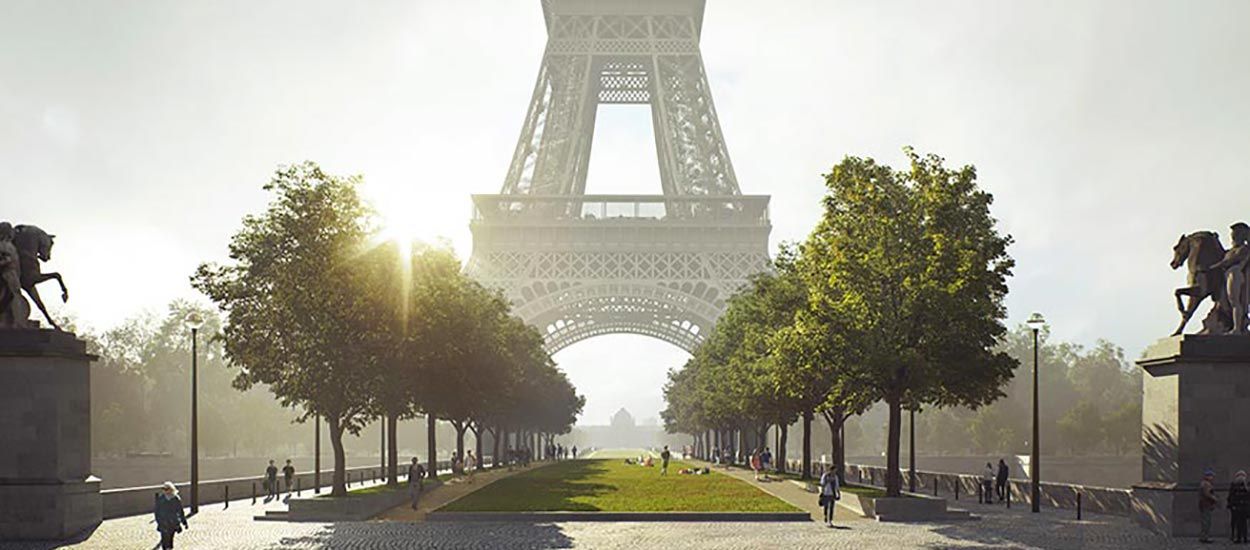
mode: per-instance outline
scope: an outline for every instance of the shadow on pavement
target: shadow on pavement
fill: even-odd
[[[418,524],[395,524],[389,527],[384,523],[344,523],[328,525],[315,534],[296,537],[286,537],[266,548],[276,550],[295,547],[320,549],[359,548],[365,540],[384,542],[386,548],[445,548],[449,540],[455,540],[455,548],[504,548],[520,550],[556,549],[573,548],[575,542],[564,533],[561,527],[548,523],[526,523],[522,522],[457,524],[426,523]]]

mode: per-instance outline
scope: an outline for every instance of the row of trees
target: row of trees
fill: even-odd
[[[959,406],[977,409],[1003,395],[1002,389],[1018,363],[996,346],[1006,332],[1004,300],[1013,263],[1007,252],[1011,237],[999,233],[989,210],[993,196],[977,187],[975,167],[947,168],[939,156],[921,156],[907,148],[910,169],[899,171],[864,158],[847,157],[827,174],[823,217],[804,243],[781,249],[772,272],[759,275],[730,300],[727,311],[682,371],[672,372],[664,393],[669,407],[662,413],[668,430],[695,435],[701,447],[718,444],[721,434],[744,432],[759,435],[770,426],[778,426],[784,439],[786,427],[798,418],[804,427],[802,476],[811,477],[810,425],[818,413],[829,424],[835,463],[842,472],[841,433],[846,419],[881,401],[887,409],[887,494],[897,496],[902,488],[898,471],[902,412]]]
[[[100,333],[75,330],[88,344],[89,350],[101,358],[92,368],[92,452],[98,456],[118,456],[136,452],[182,454],[188,450],[190,359],[191,355],[189,333],[183,322],[193,311],[204,319],[203,333],[214,334],[220,331],[220,317],[213,311],[183,300],[175,300],[162,315],[147,313],[128,319]],[[200,450],[207,455],[236,455],[240,453],[266,453],[292,441],[287,419],[289,415],[264,391],[241,392],[230,389],[230,378],[219,342],[201,341],[199,361],[199,394]],[[243,425],[249,426],[247,430],[229,429]]]
[[[388,420],[388,479],[397,483],[398,459],[395,432],[399,420],[424,415],[428,421],[429,470],[436,471],[435,419],[448,420],[456,429],[457,454],[463,456],[465,431],[474,431],[481,456],[482,433],[491,433],[496,457],[510,433],[517,443],[567,432],[585,403],[543,348],[541,335],[510,314],[509,305],[497,292],[487,290],[461,273],[460,263],[448,248],[380,241],[375,216],[357,193],[359,178],[331,177],[311,162],[279,169],[265,189],[275,196],[264,213],[246,217],[230,245],[230,263],[201,265],[192,279],[193,285],[215,302],[227,317],[221,333],[226,358],[238,371],[232,383],[240,390],[266,384],[284,407],[302,412],[299,421],[319,416],[327,422],[334,458],[333,494],[345,494],[343,434],[358,434],[365,425],[380,418]]]

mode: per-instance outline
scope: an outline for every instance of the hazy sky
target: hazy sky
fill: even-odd
[[[1040,309],[1059,338],[1088,343],[1102,336],[1124,346],[1131,357],[1175,327],[1173,291],[1184,274],[1169,271],[1170,248],[1182,232],[1211,228],[1225,234],[1230,223],[1250,216],[1250,2],[1232,1],[782,1],[709,0],[704,26],[703,53],[730,152],[744,193],[772,195],[773,241],[802,239],[819,216],[822,173],[848,153],[900,164],[904,144],[977,166],[981,183],[996,195],[994,213],[1017,241],[1010,251],[1019,263],[1008,300],[1012,325]],[[449,237],[463,257],[470,251],[469,193],[498,193],[517,138],[547,37],[538,0],[375,1],[1,1],[0,15],[0,219],[37,224],[59,236],[51,268],[64,273],[72,295],[66,310],[96,329],[192,293],[186,278],[200,261],[221,259],[242,215],[261,209],[267,198],[260,188],[277,165],[310,159],[337,173],[361,173],[391,221],[428,238]],[[624,405],[641,420],[657,414],[664,371],[684,362],[684,352],[641,336],[609,336],[581,342],[556,356],[589,399],[583,422],[599,424]],[[589,192],[660,192],[646,108],[601,109],[590,175]]]

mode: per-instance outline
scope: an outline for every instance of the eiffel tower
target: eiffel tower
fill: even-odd
[[[551,354],[580,340],[611,333],[646,334],[692,352],[726,307],[726,300],[753,274],[768,268],[768,196],[741,195],[713,103],[699,46],[705,0],[542,0],[549,39],[518,143],[500,195],[473,195],[473,251],[466,271],[485,285],[503,289],[519,316],[542,331]],[[650,106],[663,195],[585,195],[596,110],[599,104],[644,104]]]

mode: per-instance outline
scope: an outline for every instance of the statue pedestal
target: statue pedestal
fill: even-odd
[[[69,333],[37,329],[0,329],[0,540],[34,540],[65,539],[95,527],[102,521],[102,502],[99,490],[100,480],[91,476],[90,362],[96,358],[85,352],[85,343]]]
[[[1229,522],[1223,498],[1236,470],[1250,469],[1250,336],[1185,335],[1162,339],[1149,347],[1137,364],[1147,372],[1143,379],[1142,435],[1143,449],[1142,482],[1132,488],[1133,513],[1136,523],[1164,535],[1176,537],[1199,536],[1198,488],[1205,468],[1212,468],[1215,473],[1215,486],[1220,502],[1213,514],[1211,536],[1228,536]]]

